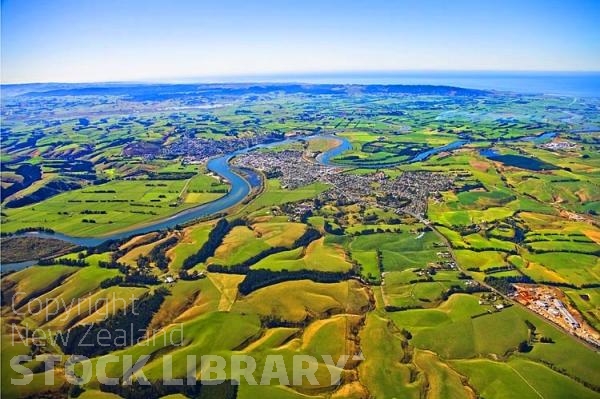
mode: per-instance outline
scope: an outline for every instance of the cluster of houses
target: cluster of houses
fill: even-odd
[[[204,162],[212,157],[263,144],[274,142],[282,139],[282,135],[277,133],[273,133],[262,135],[250,135],[246,137],[235,137],[225,140],[216,140],[204,138],[196,138],[185,136],[174,142],[161,148],[161,156],[169,158],[180,157],[184,157],[185,162],[192,163]]]
[[[277,177],[280,181],[283,188],[292,189],[304,186],[318,181],[327,183],[332,187],[323,194],[323,200],[332,200],[344,203],[361,203],[366,204],[375,201],[381,206],[394,209],[399,209],[423,216],[426,212],[428,197],[436,193],[450,189],[453,184],[452,179],[444,174],[424,171],[412,172],[405,172],[396,178],[390,178],[380,171],[368,174],[359,175],[350,173],[342,173],[344,169],[331,166],[326,166],[310,161],[302,151],[296,150],[286,150],[282,151],[261,153],[252,152],[239,155],[233,161],[234,165],[260,170],[270,177]]]
[[[557,151],[567,151],[576,149],[576,144],[568,141],[554,141],[544,144],[542,144],[541,147],[548,150]]]
[[[306,161],[302,157],[302,152],[297,150],[284,150],[275,152],[252,152],[239,155],[232,161],[235,166],[244,167],[259,170],[263,172],[269,177],[276,177],[280,180],[282,188],[291,189],[295,189],[319,181],[327,181],[331,179],[333,175],[339,173],[339,168],[326,166]]]
[[[426,215],[428,198],[441,192],[451,189],[453,185],[453,180],[447,174],[424,171],[407,171],[395,179],[388,179],[383,182],[380,188],[383,192],[401,196],[410,200],[403,208],[413,214],[419,215],[423,217]]]

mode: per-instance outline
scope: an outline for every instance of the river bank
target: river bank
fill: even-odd
[[[230,161],[237,155],[264,148],[318,138],[335,139],[340,144],[318,155],[316,161],[324,165],[344,167],[336,164],[334,158],[351,149],[353,145],[345,137],[330,135],[315,135],[295,138],[290,138],[280,141],[262,144],[238,150],[210,160],[206,166],[209,171],[219,176],[230,184],[230,191],[224,196],[214,201],[184,210],[169,217],[108,235],[97,237],[79,237],[67,235],[59,232],[52,233],[42,232],[27,232],[19,235],[24,236],[61,240],[77,246],[86,247],[94,247],[110,240],[121,240],[133,236],[166,229],[191,223],[196,220],[209,218],[215,215],[221,214],[249,201],[249,197],[254,191],[253,198],[257,195],[264,183],[264,176],[251,169],[237,170],[230,165]],[[421,162],[436,154],[446,151],[451,151],[462,147],[472,141],[461,139],[420,153],[408,160],[391,165],[389,167],[407,163]],[[502,142],[521,141],[533,141],[537,142],[551,139],[557,136],[557,132],[547,132],[537,136],[529,136],[516,139],[499,140]],[[0,269],[4,271],[21,269],[35,264],[35,260],[29,260],[24,262],[0,264]],[[482,155],[496,156],[490,149],[489,154],[483,151]]]

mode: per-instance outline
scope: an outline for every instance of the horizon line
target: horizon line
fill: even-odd
[[[93,80],[71,81],[36,81],[0,82],[0,86],[21,85],[52,84],[156,84],[208,84],[274,83],[310,83],[290,80],[271,80],[267,82],[258,80],[254,81],[247,80],[243,81],[237,81],[231,79],[264,78],[286,78],[295,79],[309,77],[359,76],[363,74],[397,75],[408,74],[420,75],[435,74],[493,74],[524,75],[529,74],[552,75],[569,74],[567,75],[600,74],[600,70],[536,70],[532,69],[516,70],[469,69],[461,70],[453,69],[447,70],[434,69],[405,70],[352,70],[318,71],[274,72],[238,74],[184,76],[174,77],[159,77],[119,80]],[[310,84],[329,84],[324,82]],[[214,81],[206,81],[214,78]]]

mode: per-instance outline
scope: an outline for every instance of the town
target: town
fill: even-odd
[[[329,184],[331,188],[322,195],[322,199],[350,204],[354,203],[365,204],[374,203],[381,207],[390,208],[424,217],[427,209],[427,201],[429,197],[451,188],[453,183],[452,179],[446,174],[423,171],[414,172],[406,171],[396,178],[389,178],[385,173],[380,171],[361,175],[349,173],[342,167],[321,165],[302,151],[296,150],[282,150],[284,151],[256,152],[242,154],[236,157],[232,162],[235,166],[255,169],[263,172],[267,177],[280,179],[282,188],[293,189],[319,181]]]

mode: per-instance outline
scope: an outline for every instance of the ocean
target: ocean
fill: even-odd
[[[505,91],[527,94],[539,94],[580,97],[600,97],[600,72],[370,72],[366,73],[318,73],[238,76],[195,79],[195,81],[212,82],[241,82],[339,84],[396,84],[419,85],[446,85],[466,88]]]

